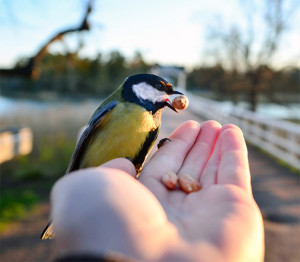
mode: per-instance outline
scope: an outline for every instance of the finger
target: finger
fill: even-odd
[[[199,133],[200,127],[199,123],[192,121],[187,121],[178,127],[170,136],[171,142],[164,144],[152,157],[142,170],[140,178],[142,180],[148,177],[159,179],[167,172],[171,171],[177,173],[181,166],[187,154],[194,143]]]
[[[216,183],[216,177],[218,170],[220,161],[221,149],[221,144],[220,137],[221,135],[226,129],[231,128],[232,125],[225,125],[220,129],[218,134],[216,138],[215,147],[214,145],[213,151],[206,165],[203,170],[202,174],[200,174],[200,183],[202,187],[206,186],[210,186]]]
[[[123,158],[118,158],[109,161],[99,166],[99,167],[112,168],[121,170],[129,174],[133,177],[136,177],[136,171],[134,166],[132,162],[127,159]]]
[[[182,174],[188,174],[194,178],[198,181],[200,180],[200,176],[212,152],[218,136],[221,126],[218,122],[214,121],[207,121],[200,125],[200,132],[197,138],[195,143],[188,154],[179,172],[179,176]]]
[[[238,186],[250,192],[251,190],[250,172],[249,167],[246,144],[241,130],[238,128],[230,128],[221,133],[221,158],[220,163],[217,180],[217,184],[233,184]]]

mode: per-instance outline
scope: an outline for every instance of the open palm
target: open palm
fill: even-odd
[[[246,145],[241,132],[235,125],[220,126],[217,122],[211,121],[206,122],[201,125],[193,121],[189,121],[176,129],[170,137],[172,143],[167,143],[161,148],[156,153],[145,167],[140,177],[140,181],[153,193],[160,202],[170,222],[174,224],[183,240],[196,244],[190,246],[190,255],[205,258],[205,250],[199,247],[198,243],[207,243],[205,249],[214,248],[224,258],[224,252],[228,254],[227,261],[244,261],[245,253],[250,261],[262,260],[263,248],[262,225],[261,215],[252,196]],[[161,178],[167,171],[173,171],[179,175],[185,173],[190,175],[200,182],[202,190],[188,194],[180,190],[169,191],[161,182]],[[212,259],[209,252],[207,259]]]

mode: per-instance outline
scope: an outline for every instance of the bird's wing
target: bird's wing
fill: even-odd
[[[119,102],[115,100],[108,103],[95,112],[90,121],[88,126],[84,131],[81,136],[76,146],[68,166],[66,173],[69,173],[75,170],[79,169],[80,163],[81,158],[83,153],[85,152],[86,148],[90,141],[93,135],[93,131],[94,131],[96,126],[102,121],[106,114],[112,110],[118,103]]]
[[[86,147],[89,143],[93,135],[93,132],[96,126],[104,119],[105,115],[113,109],[118,103],[119,102],[115,100],[108,103],[103,106],[100,106],[93,115],[91,119],[87,128],[86,128],[81,136],[79,141],[76,146],[71,159],[68,167],[66,173],[69,173],[75,170],[79,169],[80,164],[80,160],[82,156],[82,155],[85,151]],[[51,239],[54,235],[52,227],[52,222],[51,219],[43,231],[41,235],[41,239]]]

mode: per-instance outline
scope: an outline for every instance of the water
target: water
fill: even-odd
[[[32,110],[45,109],[49,106],[49,103],[45,102],[35,101],[37,100],[21,99],[14,99],[1,96],[0,97],[0,117],[6,113],[7,113],[11,112],[15,110],[15,111],[21,108],[27,108]]]
[[[260,115],[268,118],[277,119],[291,119],[300,120],[300,104],[298,103],[292,103],[287,106],[285,106],[278,104],[269,103],[265,103],[263,104],[259,104],[257,108],[256,113],[260,114]],[[233,105],[233,103],[229,101],[225,101],[223,102],[219,102],[224,111],[228,112],[232,111],[233,107],[237,107],[243,109],[249,109],[249,104],[245,102],[240,102],[236,104],[238,105]]]

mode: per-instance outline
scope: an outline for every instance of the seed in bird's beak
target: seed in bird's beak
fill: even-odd
[[[180,95],[180,96],[175,97],[172,102],[172,106],[177,109],[180,110],[184,110],[188,107],[189,103],[189,102],[188,98],[184,95]]]

